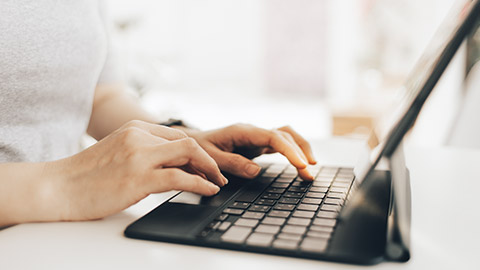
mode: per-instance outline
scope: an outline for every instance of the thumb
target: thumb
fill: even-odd
[[[213,149],[209,152],[213,159],[214,158],[218,165],[221,170],[232,174],[241,177],[250,179],[255,177],[261,172],[261,167],[254,162],[238,154],[231,153],[222,151],[218,149]]]

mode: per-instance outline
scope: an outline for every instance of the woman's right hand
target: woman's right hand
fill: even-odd
[[[182,131],[162,126],[139,121],[132,121],[123,126],[91,147],[71,157],[53,162],[52,166],[61,171],[60,176],[53,185],[60,195],[57,201],[61,210],[61,220],[88,220],[101,218],[120,211],[134,204],[152,193],[158,193],[173,190],[184,190],[208,196],[214,195],[219,191],[219,187],[226,184],[227,180],[221,173],[216,163],[197,143],[194,139],[187,137]]]

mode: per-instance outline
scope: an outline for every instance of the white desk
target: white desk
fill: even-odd
[[[0,231],[0,269],[89,269],[93,268],[112,269],[260,269],[347,269],[360,267],[350,265],[258,254],[129,239],[122,235],[126,226],[155,207],[173,193],[166,193],[151,196],[121,213],[102,220],[87,222],[36,224],[25,224],[12,227]],[[412,258],[407,264],[383,263],[372,267],[378,269],[480,269],[480,260],[476,257],[480,252],[480,213],[477,209],[477,198],[480,185],[480,151],[445,148],[439,149],[423,149],[407,146],[406,151],[408,165],[411,171],[413,197]],[[340,164],[349,165],[355,162],[358,144],[335,140],[320,144],[317,153],[319,160],[328,164]],[[349,153],[354,154],[346,160],[344,155]]]

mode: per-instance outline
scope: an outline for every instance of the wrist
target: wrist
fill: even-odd
[[[62,220],[62,205],[60,202],[61,191],[57,185],[59,177],[56,167],[49,163],[8,163],[0,165],[3,179],[7,179],[9,181],[1,181],[5,189],[1,192],[0,203],[0,226],[31,222],[55,221]]]
[[[32,204],[23,222],[38,222],[61,221],[68,220],[68,199],[69,195],[66,192],[66,186],[67,182],[63,167],[63,161],[52,161],[54,162],[36,163],[37,168],[36,169],[38,178],[34,180],[31,191],[31,200]]]

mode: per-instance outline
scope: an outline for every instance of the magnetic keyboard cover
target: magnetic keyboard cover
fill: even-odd
[[[290,165],[275,165],[266,165],[262,175],[256,182],[246,186],[224,209],[222,213],[213,220],[198,234],[198,238],[210,243],[217,243],[231,246],[237,249],[276,250],[285,252],[292,251],[303,253],[310,253],[321,254],[327,251],[329,242],[335,230],[338,215],[347,198],[354,180],[353,168],[315,167],[309,169],[315,177],[315,181],[303,181],[298,178],[296,169]]]

